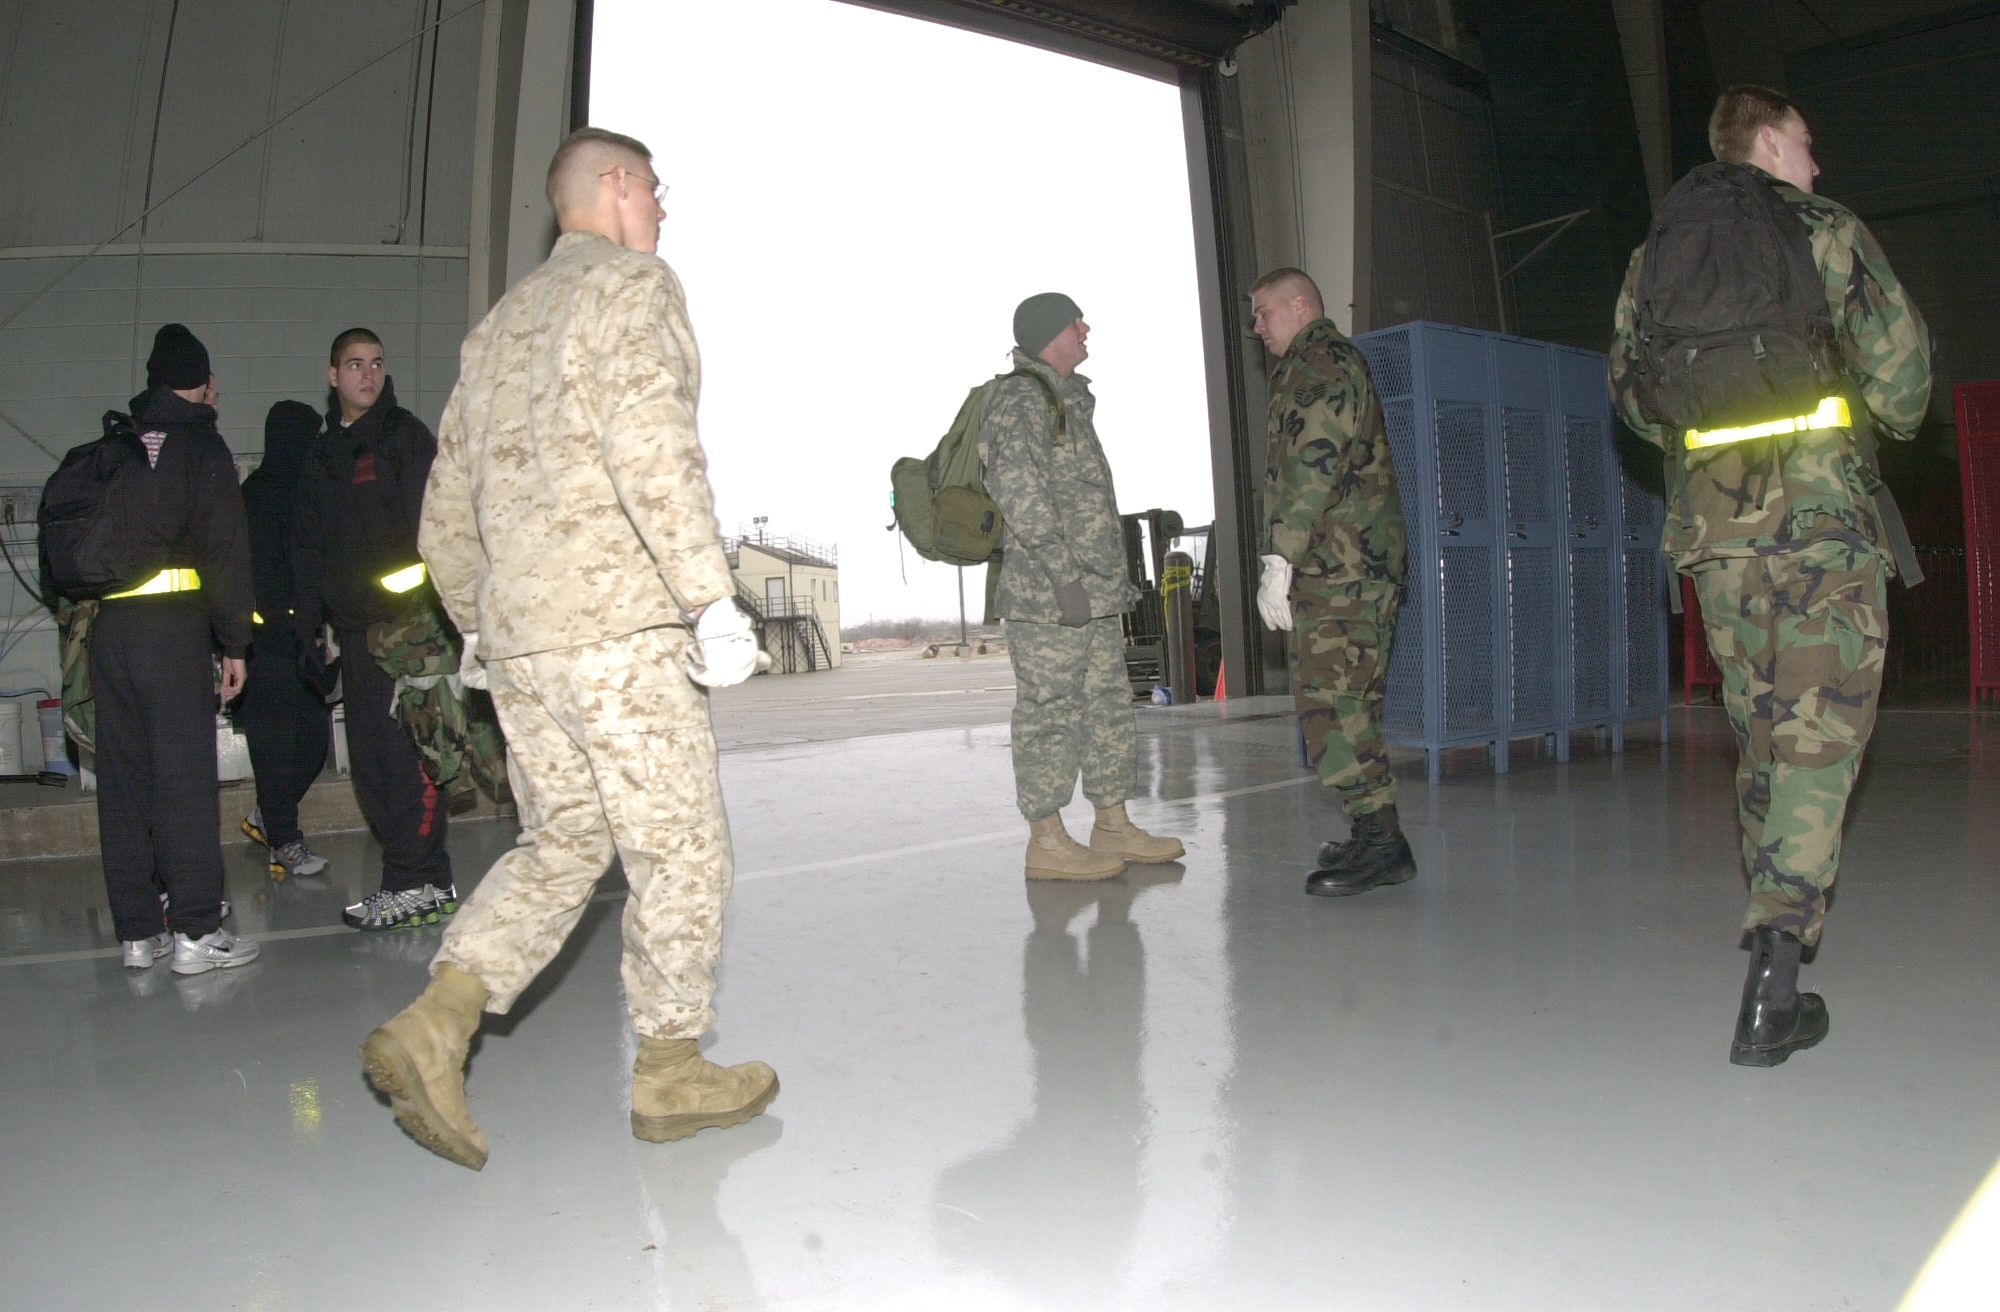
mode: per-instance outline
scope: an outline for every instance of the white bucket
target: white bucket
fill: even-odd
[[[18,775],[24,772],[21,745],[22,711],[23,701],[19,698],[0,698],[0,775]]]

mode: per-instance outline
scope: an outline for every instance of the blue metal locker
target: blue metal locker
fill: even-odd
[[[1390,661],[1384,728],[1391,743],[1425,748],[1429,777],[1439,779],[1443,749],[1483,743],[1499,772],[1508,769],[1507,744],[1517,737],[1548,736],[1566,760],[1573,731],[1609,732],[1620,748],[1624,720],[1664,713],[1666,704],[1665,569],[1657,554],[1663,514],[1658,500],[1623,476],[1614,450],[1604,355],[1471,329],[1418,321],[1355,339],[1370,363],[1396,463],[1409,540],[1410,572]]]
[[[1658,716],[1662,742],[1667,738],[1670,697],[1668,608],[1673,579],[1661,549],[1666,509],[1662,497],[1627,476],[1621,475],[1621,565],[1624,614],[1623,713],[1620,724],[1614,726],[1615,746],[1622,746],[1622,722]]]
[[[1562,431],[1569,603],[1567,622],[1571,686],[1566,725],[1571,731],[1606,728],[1619,721],[1621,704],[1619,683],[1622,606],[1618,552],[1619,467],[1611,437],[1611,413],[1606,390],[1606,356],[1565,348],[1551,348]]]

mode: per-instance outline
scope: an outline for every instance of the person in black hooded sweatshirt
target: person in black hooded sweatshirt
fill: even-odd
[[[131,527],[168,547],[169,566],[129,591],[103,599],[89,638],[89,666],[96,703],[95,767],[102,859],[110,905],[127,967],[145,967],[171,952],[173,973],[191,975],[244,965],[258,957],[259,946],[223,930],[223,863],[217,802],[215,647],[221,650],[223,702],[242,691],[252,630],[253,593],[247,526],[232,455],[215,425],[217,392],[205,346],[183,325],[169,324],[159,329],[148,364],[147,391],[131,402],[132,425],[149,461],[150,523]]]
[[[276,403],[267,414],[263,460],[242,486],[248,521],[257,611],[254,641],[250,653],[243,716],[256,784],[256,808],[240,824],[246,836],[267,847],[268,871],[276,878],[322,874],[328,863],[307,845],[297,817],[300,801],[324,767],[330,742],[330,711],[323,696],[300,677],[298,644],[289,613],[294,598],[289,548],[291,524],[300,493],[299,483],[321,427],[320,415],[308,404],[287,400]]]
[[[300,643],[316,643],[322,620],[331,624],[341,653],[346,733],[357,800],[384,850],[381,890],[344,909],[343,920],[356,929],[375,931],[436,922],[459,906],[446,845],[446,800],[427,775],[410,732],[391,714],[395,681],[370,657],[367,629],[435,596],[422,578],[417,536],[425,484],[438,445],[424,422],[397,404],[379,336],[364,328],[352,328],[333,339],[328,375],[332,389],[327,427],[306,467],[291,535],[293,629]]]

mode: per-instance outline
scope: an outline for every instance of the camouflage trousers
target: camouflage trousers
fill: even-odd
[[[1737,776],[1742,853],[1751,896],[1744,927],[1769,925],[1813,945],[1822,930],[1828,892],[1837,872],[1845,811],[1878,708],[1888,630],[1883,559],[1871,549],[1822,540],[1781,555],[1709,560],[1691,569],[1711,650],[1722,672],[1724,698],[1739,749]]]
[[[1122,803],[1132,795],[1135,777],[1135,725],[1130,684],[1124,660],[1123,624],[1118,616],[1108,616],[1077,627],[1008,620],[1007,638],[1017,689],[1011,737],[1018,806],[1025,817],[1035,821],[1070,802],[1080,769],[1085,797],[1100,808]]]
[[[680,660],[692,637],[681,628],[659,628],[605,641],[486,663],[490,690],[508,745],[508,772],[522,827],[516,846],[494,864],[451,922],[433,965],[449,962],[478,977],[489,991],[488,1011],[503,1014],[563,946],[615,852],[631,889],[622,917],[622,972],[629,1012],[640,1036],[671,1039],[698,1037],[710,1027],[724,906],[732,884],[732,859],[706,694],[687,678]]]
[[[1289,655],[1292,690],[1308,760],[1324,785],[1338,791],[1345,812],[1352,818],[1396,804],[1397,790],[1382,729],[1382,711],[1400,587],[1385,580],[1330,584],[1304,576],[1295,583],[1292,599],[1294,626]]]

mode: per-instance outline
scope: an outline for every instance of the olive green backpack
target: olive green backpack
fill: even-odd
[[[997,553],[1003,525],[1002,513],[984,488],[978,440],[994,388],[1007,377],[1032,377],[1039,384],[1054,409],[1058,443],[1066,436],[1066,409],[1048,380],[1026,369],[992,379],[970,391],[944,437],[928,458],[899,458],[891,469],[892,497],[895,524],[919,555],[931,560],[962,566],[983,565]]]

